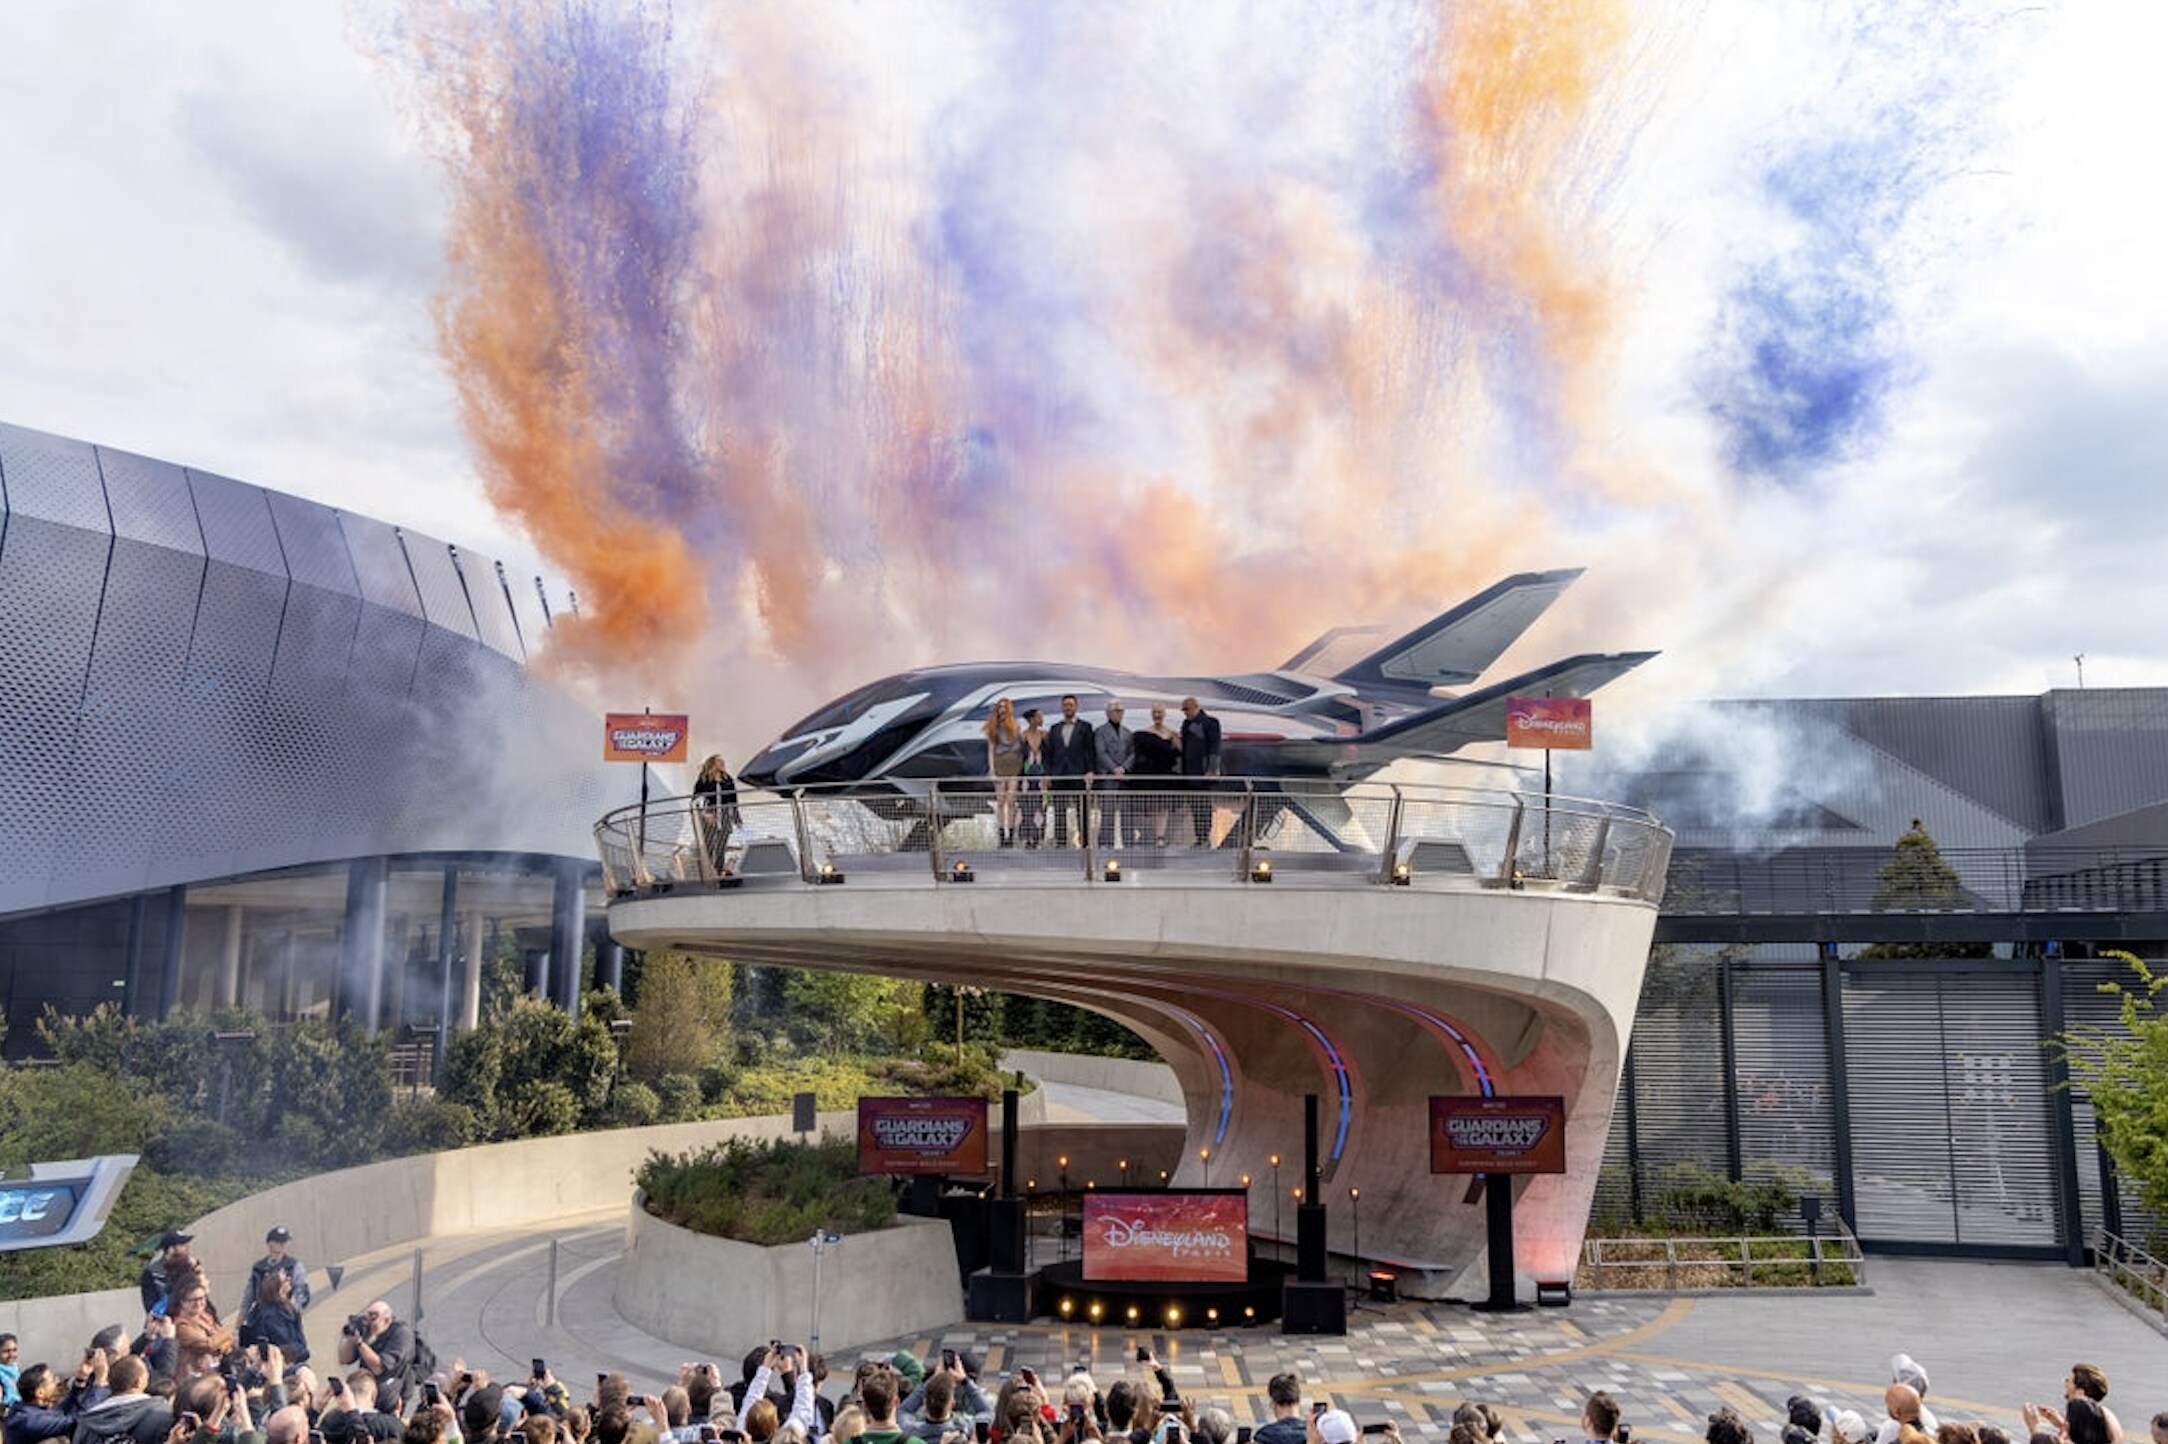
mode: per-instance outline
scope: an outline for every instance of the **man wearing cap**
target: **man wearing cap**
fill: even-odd
[[[1309,1444],[1358,1444],[1360,1431],[1349,1413],[1339,1409],[1329,1409],[1312,1416],[1309,1428]],[[1390,1438],[1398,1439],[1398,1430],[1390,1420],[1383,1425],[1383,1432]]]
[[[248,1324],[260,1298],[265,1280],[275,1274],[284,1274],[292,1287],[288,1299],[297,1313],[306,1309],[311,1301],[305,1266],[288,1252],[292,1233],[282,1225],[273,1227],[266,1235],[266,1255],[253,1264],[237,1316],[237,1323],[244,1326]]]
[[[160,1237],[157,1243],[159,1255],[146,1265],[139,1276],[139,1286],[145,1311],[150,1312],[167,1303],[172,1281],[196,1271],[202,1266],[191,1256],[189,1248],[193,1235],[177,1230],[169,1230]]]

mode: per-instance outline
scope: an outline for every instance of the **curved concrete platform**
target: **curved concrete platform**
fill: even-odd
[[[1170,865],[1134,854],[1124,881],[1112,884],[1074,854],[971,853],[972,883],[945,880],[938,843],[912,867],[882,867],[830,850],[844,885],[820,885],[810,861],[819,831],[801,814],[789,828],[803,841],[788,872],[655,884],[622,892],[608,912],[613,936],[626,946],[707,952],[745,961],[977,984],[1060,999],[1122,1019],[1164,1055],[1180,1079],[1189,1123],[1177,1184],[1227,1186],[1249,1176],[1253,1226],[1269,1233],[1275,1176],[1289,1195],[1301,1184],[1304,1094],[1321,1096],[1322,1174],[1333,1251],[1395,1263],[1424,1275],[1423,1292],[1481,1293],[1484,1208],[1468,1198],[1468,1180],[1428,1173],[1428,1099],[1434,1094],[1559,1094],[1566,1099],[1568,1173],[1518,1184],[1516,1271],[1524,1281],[1571,1276],[1595,1183],[1657,909],[1647,888],[1606,888],[1592,863],[1586,888],[1555,879],[1497,884],[1511,866],[1413,877],[1390,886],[1375,868],[1280,868],[1271,884],[1254,883],[1228,850],[1198,850]],[[1276,853],[1290,864],[1316,855]]]

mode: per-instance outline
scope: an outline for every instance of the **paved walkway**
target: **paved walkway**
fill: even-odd
[[[969,1326],[853,1351],[835,1369],[845,1374],[857,1356],[905,1346],[923,1358],[949,1346],[976,1353],[993,1374],[1027,1363],[1050,1375],[1086,1361],[1103,1387],[1130,1367],[1135,1343],[1152,1342],[1186,1391],[1252,1421],[1265,1417],[1264,1383],[1287,1369],[1367,1421],[1397,1419],[1404,1437],[1443,1440],[1452,1409],[1464,1398],[1488,1401],[1504,1411],[1516,1442],[1574,1438],[1582,1398],[1599,1386],[1618,1396],[1641,1439],[1698,1441],[1706,1414],[1723,1403],[1740,1409],[1765,1444],[1776,1440],[1788,1395],[1801,1391],[1876,1419],[1891,1353],[1910,1352],[1931,1372],[1931,1405],[1946,1419],[1988,1419],[2017,1432],[2021,1402],[2057,1398],[2064,1370],[2080,1357],[2103,1365],[2115,1386],[2109,1400],[2140,1442],[2150,1415],[2168,1406],[2168,1340],[2110,1300],[2086,1274],[2057,1266],[1876,1259],[1870,1262],[1872,1293],[1688,1298],[1584,1296],[1570,1308],[1496,1318],[1455,1305],[1362,1306],[1345,1338],[1286,1337],[1267,1329],[1167,1334],[1061,1326]],[[538,1353],[568,1382],[613,1368],[650,1383],[673,1377],[688,1351],[629,1327],[611,1304],[623,1213],[573,1215],[527,1231],[442,1237],[423,1248],[425,1333],[445,1364],[457,1355],[497,1376],[520,1375]],[[332,1335],[340,1318],[380,1295],[410,1316],[414,1250],[402,1249],[348,1262],[343,1286],[311,1309],[311,1334]],[[557,1265],[553,1322],[549,1285],[553,1241]]]

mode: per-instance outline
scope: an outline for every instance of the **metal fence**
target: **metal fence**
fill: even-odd
[[[1827,847],[1787,849],[1763,854],[1683,848],[1674,864],[1664,911],[1678,917],[1782,914],[2085,912],[2168,912],[2168,857],[2156,848],[1947,848],[1940,851],[1956,882],[1927,896],[1892,884],[1884,875],[1893,855],[1887,848]]]
[[[1710,1288],[1863,1286],[1866,1282],[1866,1260],[1857,1239],[1840,1227],[1835,1236],[1587,1237],[1574,1281],[1576,1290],[1683,1290]]]
[[[1280,878],[1604,893],[1655,903],[1662,896],[1672,834],[1644,811],[1582,799],[1450,786],[1302,783],[1279,779],[1220,778],[1177,791],[1088,784],[1019,785],[1012,794],[980,779],[932,783],[916,794],[845,788],[807,788],[786,795],[748,792],[727,809],[697,796],[664,799],[613,811],[594,827],[608,889],[617,897],[697,883],[730,886],[770,880],[816,885],[873,873],[938,878],[964,876],[1069,877],[1090,885],[1167,872],[1253,883]]]

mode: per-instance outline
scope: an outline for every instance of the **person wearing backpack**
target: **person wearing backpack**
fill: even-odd
[[[396,1320],[390,1305],[380,1299],[369,1304],[361,1313],[348,1317],[343,1326],[337,1357],[343,1366],[357,1364],[377,1381],[379,1408],[389,1413],[404,1414],[406,1398],[413,1382],[413,1365],[418,1362],[415,1336],[407,1325]]]

